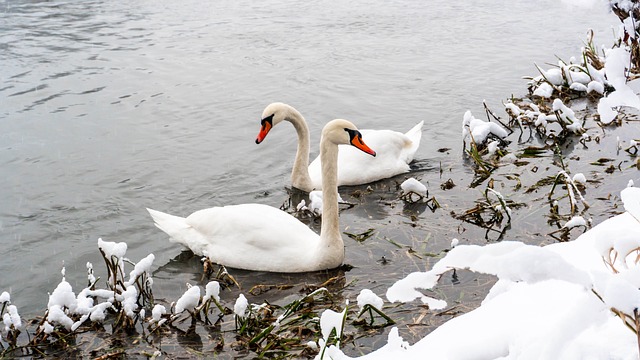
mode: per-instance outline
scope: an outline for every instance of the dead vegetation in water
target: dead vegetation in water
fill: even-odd
[[[463,120],[465,139],[465,159],[475,173],[468,187],[475,188],[482,187],[493,188],[491,183],[498,178],[509,176],[516,184],[510,193],[505,194],[507,198],[526,198],[525,202],[547,202],[548,211],[544,216],[551,229],[545,234],[556,241],[566,241],[579,234],[574,229],[588,230],[591,222],[590,202],[585,198],[593,188],[605,184],[605,176],[640,168],[638,138],[632,137],[622,141],[618,138],[614,141],[610,134],[639,115],[630,116],[622,112],[610,123],[603,123],[597,113],[596,107],[600,99],[615,90],[607,81],[604,74],[605,54],[597,50],[590,30],[579,59],[572,58],[568,61],[560,59],[547,70],[535,64],[538,76],[529,77],[529,95],[521,98],[511,97],[504,103],[505,119],[484,103],[486,122],[467,114]],[[485,237],[491,232],[498,232],[498,240],[504,237],[503,212],[496,212],[496,207],[487,200],[485,195],[476,201],[474,206],[461,213],[455,213],[453,217],[487,230]],[[574,149],[592,153],[613,147],[618,149],[615,158],[601,158],[590,163],[602,169],[591,170],[595,178],[587,180],[581,172],[571,173],[570,168],[585,168],[578,156],[569,156]],[[638,78],[640,52],[637,39],[639,35],[637,27],[634,34],[627,34],[613,46],[625,47],[631,50],[632,64],[628,70],[627,80]],[[630,16],[613,3],[614,12],[623,20]],[[474,131],[474,125],[484,127],[484,131]],[[572,109],[572,104],[580,104],[580,111]],[[534,197],[540,193],[546,194],[544,199]],[[526,168],[524,172],[516,168]],[[503,169],[509,169],[507,175]]]
[[[153,281],[146,270],[152,263],[144,259],[137,264],[120,255],[108,255],[100,248],[106,266],[107,276],[106,282],[94,277],[93,266],[88,266],[89,285],[76,295],[64,278],[50,297],[50,304],[45,314],[24,324],[19,316],[17,307],[12,304],[7,293],[0,295],[0,318],[3,324],[0,334],[0,357],[73,357],[112,358],[133,353],[129,349],[135,348],[145,357],[173,356],[171,349],[177,345],[199,357],[225,352],[246,355],[252,354],[260,358],[312,358],[319,352],[320,330],[319,316],[324,310],[341,306],[333,294],[336,286],[345,287],[343,274],[322,283],[303,287],[300,294],[282,306],[265,302],[258,304],[250,303],[241,295],[232,308],[222,303],[219,296],[220,292],[240,286],[236,280],[224,267],[211,263],[207,258],[203,259],[203,280],[208,282],[203,295],[199,286],[187,284],[188,290],[176,301],[169,303],[154,298],[152,290]],[[354,338],[356,329],[383,328],[395,322],[381,310],[369,306],[356,313],[354,308],[346,311],[344,320],[349,330],[341,335],[337,341],[349,342]],[[246,292],[254,296],[273,290],[280,291],[291,289],[291,284],[275,285],[257,284]],[[134,268],[128,281],[125,270],[126,264]],[[203,332],[211,338],[206,347],[202,340]],[[59,306],[54,298],[61,298],[66,305]],[[86,306],[78,305],[83,298],[87,301]],[[102,283],[106,286],[102,290],[98,285]]]

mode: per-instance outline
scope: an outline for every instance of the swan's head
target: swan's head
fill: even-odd
[[[286,104],[277,102],[269,105],[264,109],[261,119],[261,128],[259,133],[256,139],[256,144],[260,144],[264,140],[271,129],[279,123],[288,118],[292,116],[294,109],[290,106]]]
[[[335,119],[326,124],[322,132],[322,141],[329,141],[337,145],[347,144],[355,147],[372,156],[376,156],[376,152],[369,148],[364,142],[360,133],[355,125],[349,121],[342,119]]]

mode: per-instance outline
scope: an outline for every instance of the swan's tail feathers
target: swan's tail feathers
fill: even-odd
[[[192,227],[186,223],[186,219],[182,217],[172,215],[151,209],[147,208],[147,210],[151,216],[155,224],[155,226],[170,236],[172,242],[176,242],[189,247],[187,240],[190,233],[194,231]]]
[[[425,121],[421,121],[411,129],[404,134],[412,141],[408,148],[406,152],[407,156],[408,156],[407,163],[412,161],[415,153],[419,147],[422,135],[422,129]]]

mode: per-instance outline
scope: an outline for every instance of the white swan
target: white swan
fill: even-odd
[[[337,119],[330,122],[323,128],[320,146],[320,155],[322,159],[323,183],[324,193],[321,231],[319,236],[308,227],[284,211],[263,204],[245,204],[211,208],[198,211],[185,218],[179,217],[148,209],[157,227],[169,235],[172,241],[185,245],[196,254],[208,256],[213,262],[235,268],[260,271],[283,272],[301,272],[322,270],[338,267],[344,261],[344,245],[339,227],[338,208],[337,174],[338,144],[350,144],[371,155],[377,155],[362,140],[361,134],[353,124],[346,120]]]
[[[338,159],[338,186],[364,184],[408,172],[410,168],[409,164],[412,160],[419,146],[422,134],[423,120],[405,134],[389,130],[361,130],[364,141],[377,151],[378,157],[369,157],[350,147],[341,147]],[[256,139],[257,144],[261,143],[272,128],[284,120],[292,123],[298,135],[298,146],[291,176],[292,186],[308,192],[322,189],[322,175],[319,156],[309,165],[309,157],[310,139],[308,126],[303,116],[296,109],[289,105],[276,102],[267,106],[262,114],[261,129]]]

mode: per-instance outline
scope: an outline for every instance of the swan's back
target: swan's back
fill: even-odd
[[[171,236],[171,241],[180,243],[192,250],[195,254],[208,256],[211,261],[230,267],[243,269],[281,272],[284,268],[288,272],[310,271],[315,264],[315,257],[319,241],[319,236],[296,218],[285,212],[267,205],[257,204],[242,204],[198,210],[186,218],[177,217],[153,210],[149,210],[157,226]]]
[[[352,146],[341,145],[338,160],[338,185],[355,185],[364,184],[387,178],[410,171],[409,164],[413,159],[421,140],[423,122],[420,122],[405,134],[390,130],[361,130],[363,140],[372,148],[376,150],[377,157],[368,156]],[[321,172],[320,159],[318,156],[309,166],[308,171],[314,185],[321,189]]]

